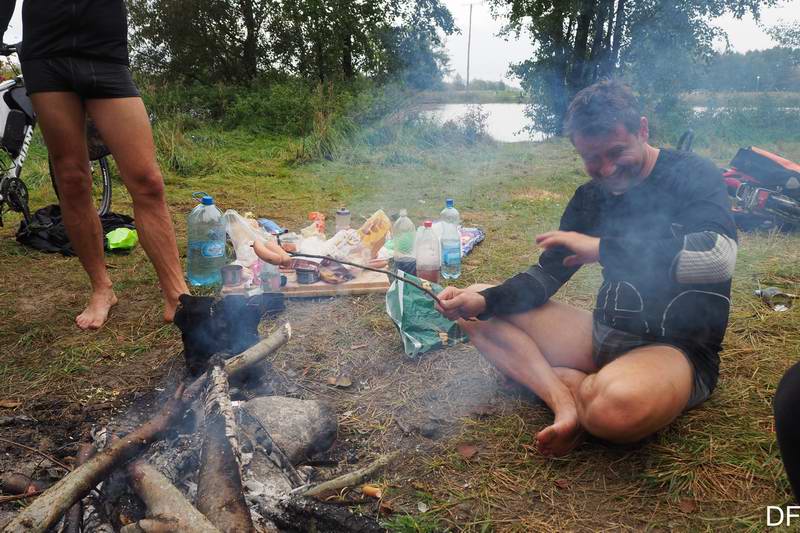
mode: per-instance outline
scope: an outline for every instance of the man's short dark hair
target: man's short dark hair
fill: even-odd
[[[622,124],[630,133],[634,134],[638,132],[640,127],[641,110],[637,99],[630,87],[616,80],[602,80],[578,92],[570,104],[565,118],[564,131],[572,140],[576,134],[594,137],[607,135],[614,132],[617,124]]]

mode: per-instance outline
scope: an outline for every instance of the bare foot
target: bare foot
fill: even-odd
[[[89,302],[83,312],[76,317],[76,323],[79,328],[83,330],[96,330],[103,326],[108,317],[110,310],[118,301],[111,287],[106,288],[93,291]]]
[[[169,323],[173,322],[176,311],[179,304],[179,294],[173,298],[169,298],[165,296],[164,303],[164,322]],[[188,291],[185,293],[188,294]]]
[[[544,455],[557,457],[565,455],[578,446],[584,437],[585,433],[579,423],[577,413],[574,406],[571,408],[563,408],[555,417],[554,423],[537,433],[536,438],[539,451]]]

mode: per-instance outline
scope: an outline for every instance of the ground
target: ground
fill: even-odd
[[[296,335],[274,358],[274,367],[297,385],[291,394],[330,401],[339,416],[340,435],[331,457],[363,460],[400,448],[405,456],[378,481],[386,486],[384,502],[392,512],[380,518],[400,531],[533,531],[622,529],[761,530],[764,526],[766,505],[783,505],[791,498],[776,450],[770,402],[780,376],[800,355],[800,323],[797,306],[785,313],[772,312],[751,294],[759,286],[775,285],[796,293],[800,288],[800,240],[798,236],[772,233],[741,235],[730,327],[722,356],[720,385],[710,401],[643,443],[621,447],[590,440],[569,457],[555,460],[538,455],[533,435],[553,417],[533,396],[503,382],[468,343],[409,360],[379,296],[291,302],[279,321],[263,324],[264,333],[289,319]],[[395,140],[345,149],[337,160],[320,163],[297,163],[298,141],[263,137],[244,131],[185,130],[179,123],[164,121],[155,130],[181,250],[185,248],[185,217],[193,205],[191,193],[200,189],[214,195],[220,207],[249,211],[297,229],[312,209],[328,212],[345,203],[358,218],[383,207],[391,214],[404,207],[415,221],[437,215],[446,196],[454,197],[466,223],[486,229],[487,239],[466,259],[460,284],[501,280],[533,262],[538,253],[531,240],[536,233],[554,228],[571,192],[584,180],[579,161],[567,142],[460,145]],[[0,436],[68,462],[76,440],[93,425],[117,416],[182,376],[180,333],[161,321],[161,303],[153,271],[141,249],[107,258],[120,300],[107,326],[96,332],[80,332],[72,322],[83,306],[88,285],[76,260],[23,249],[13,238],[18,219],[7,215],[0,242],[0,418],[25,415],[35,420],[0,424]],[[47,477],[38,455],[0,440],[0,469]],[[556,298],[591,309],[600,271],[592,267],[583,269]],[[54,200],[47,184],[44,151],[37,145],[27,175],[35,208]],[[114,191],[114,211],[131,214],[130,201],[118,186]],[[705,153],[723,165],[735,152],[735,146],[721,146]],[[800,161],[800,142],[766,146]],[[326,379],[344,374],[353,381],[350,388],[331,388]],[[13,512],[17,503],[0,505],[0,512]]]

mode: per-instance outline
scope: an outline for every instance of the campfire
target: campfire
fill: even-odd
[[[22,491],[38,496],[6,525],[3,532],[167,532],[337,531],[384,531],[374,519],[355,514],[346,507],[315,498],[362,483],[396,458],[396,454],[384,456],[367,466],[320,483],[311,482],[317,477],[313,467],[295,465],[310,452],[330,445],[335,437],[335,417],[330,413],[316,413],[317,419],[332,418],[328,426],[298,419],[302,427],[293,431],[277,427],[290,413],[303,410],[290,402],[314,402],[264,395],[245,402],[231,400],[231,387],[247,387],[253,380],[244,378],[265,367],[266,360],[289,341],[293,332],[287,322],[269,336],[227,361],[217,354],[209,360],[204,372],[188,384],[180,385],[155,416],[121,436],[106,427],[93,430],[91,439],[81,445],[75,468],[49,488],[28,480],[3,478],[3,483],[17,483]]]

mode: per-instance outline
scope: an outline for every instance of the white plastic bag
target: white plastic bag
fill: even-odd
[[[233,245],[234,251],[236,258],[236,263],[249,267],[257,263],[258,259],[251,245],[256,241],[265,242],[274,238],[258,225],[257,221],[243,217],[234,210],[229,209],[224,213],[223,218],[225,221],[227,233]]]

